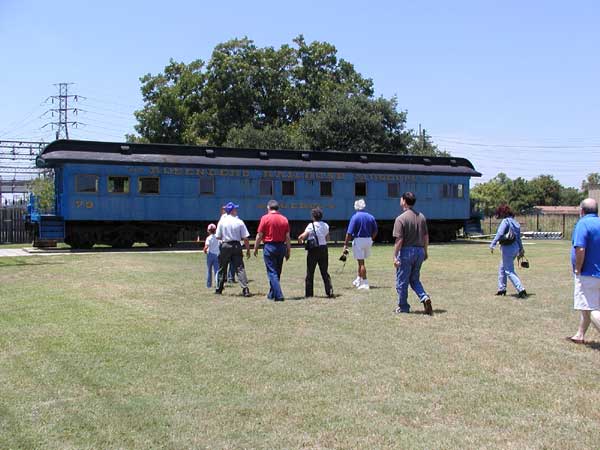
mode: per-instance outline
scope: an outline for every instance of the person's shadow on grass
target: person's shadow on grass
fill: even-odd
[[[35,261],[31,261],[15,260],[6,262],[0,260],[0,267],[21,266],[26,266],[49,265],[53,265],[66,264],[62,261],[41,261],[39,260]]]
[[[433,309],[433,315],[442,314],[447,313],[447,310],[437,308],[439,309]],[[408,314],[426,315],[424,310],[418,310],[416,311],[412,311]]]
[[[600,351],[600,342],[592,341],[594,342],[587,342],[583,345],[586,345],[584,346],[593,350]]]

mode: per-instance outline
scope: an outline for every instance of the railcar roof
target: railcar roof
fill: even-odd
[[[165,144],[147,144],[70,140],[58,140],[49,144],[42,152],[36,162],[38,167],[53,167],[68,163],[195,166],[225,166],[230,167],[341,171],[376,172],[401,172],[480,176],[468,159],[451,157],[432,157],[375,153],[363,153],[328,151],[265,150]]]

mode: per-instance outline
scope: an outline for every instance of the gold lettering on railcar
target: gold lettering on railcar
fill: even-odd
[[[336,205],[330,204],[325,204],[325,205],[317,203],[310,203],[300,202],[298,203],[294,202],[290,203],[280,202],[279,204],[281,209],[306,209],[308,210],[319,207],[322,209],[334,209]],[[256,209],[265,209],[265,204],[256,204]]]
[[[128,172],[135,175],[139,175],[147,173],[150,175],[192,176],[206,176],[248,178],[251,176],[251,171],[247,169],[215,168],[201,168],[167,167],[151,166],[147,168],[143,167],[129,167]],[[258,177],[275,179],[298,180],[345,180],[345,173],[337,172],[317,172],[297,171],[271,170],[267,169],[258,172]],[[364,177],[366,176],[358,173],[355,177]]]
[[[379,181],[392,182],[409,183],[424,182],[426,178],[422,177],[418,177],[415,175],[405,175],[383,174],[368,174],[360,173],[354,175],[355,181]]]
[[[79,208],[83,208],[90,209],[94,208],[94,202],[89,200],[87,201],[79,200],[75,200],[75,207],[79,209]]]

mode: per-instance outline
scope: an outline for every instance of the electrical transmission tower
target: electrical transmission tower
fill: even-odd
[[[51,100],[53,105],[56,103],[59,107],[49,109],[46,113],[50,112],[53,118],[55,117],[55,112],[58,117],[58,121],[45,124],[44,127],[48,126],[52,126],[52,129],[56,129],[56,139],[69,139],[69,125],[76,127],[82,123],[75,121],[69,120],[69,112],[76,116],[77,116],[79,110],[69,106],[69,101],[71,100],[77,103],[79,99],[84,99],[81,96],[68,94],[68,86],[74,83],[56,83],[59,92],[58,95],[54,95],[47,98],[46,101]]]

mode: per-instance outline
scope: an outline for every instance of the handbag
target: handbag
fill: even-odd
[[[508,222],[508,231],[502,235],[498,241],[500,245],[510,245],[515,242],[516,238],[516,236],[510,224],[510,222]]]
[[[311,233],[309,230],[309,234],[305,241],[305,250],[310,250],[318,247],[319,246],[318,239],[316,235],[316,231],[314,226],[314,222],[312,222],[313,231]]]
[[[528,259],[523,256],[522,258],[519,258],[519,264],[521,268],[528,268],[530,267],[530,263],[529,263]]]

